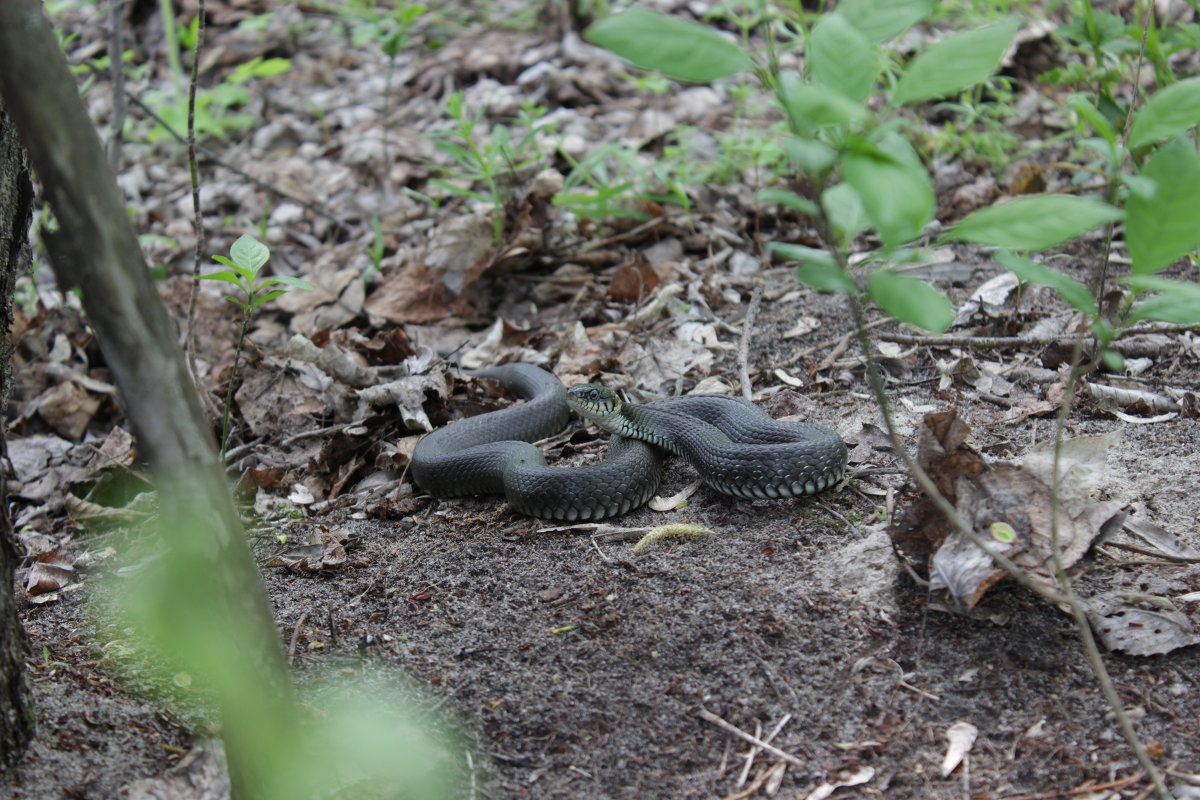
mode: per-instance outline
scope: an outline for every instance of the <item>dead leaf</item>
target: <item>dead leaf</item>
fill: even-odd
[[[660,284],[659,277],[644,254],[637,253],[634,263],[618,267],[613,276],[608,292],[610,299],[620,302],[640,302]]]
[[[331,531],[323,527],[308,532],[298,537],[287,549],[268,560],[263,567],[283,567],[299,573],[311,573],[341,566],[346,561],[346,552],[343,545],[349,534],[342,530]]]
[[[1187,616],[1176,609],[1173,603],[1165,598],[1117,592],[1109,592],[1085,599],[1084,604],[1093,628],[1100,636],[1106,647],[1138,656],[1160,655],[1178,648],[1200,643],[1200,639]]]
[[[396,404],[407,429],[424,432],[432,430],[433,426],[423,408],[427,391],[440,398],[447,397],[447,388],[444,374],[426,374],[405,377],[386,383],[359,390],[358,396],[372,406],[378,407]]]
[[[75,576],[74,559],[58,550],[53,550],[39,555],[29,571],[25,585],[25,593],[31,596],[41,595],[60,590],[73,582]]]
[[[58,433],[65,438],[72,440],[80,440],[101,404],[101,400],[90,394],[86,389],[71,381],[65,381],[43,393],[35,402],[38,414]]]
[[[1125,520],[1124,529],[1137,536],[1158,550],[1160,557],[1185,561],[1200,561],[1200,551],[1192,547],[1180,537],[1146,520],[1130,517]]]
[[[198,743],[177,763],[159,777],[141,779],[126,786],[120,796],[130,800],[224,800],[231,796],[231,786],[222,743],[218,739]]]
[[[362,308],[371,315],[396,324],[419,324],[436,322],[453,315],[465,315],[471,313],[470,305],[460,297],[453,296],[446,288],[435,271],[425,264],[420,253],[411,254],[409,262],[398,268],[386,272],[381,283],[367,298]]]
[[[102,445],[87,464],[87,469],[93,473],[109,468],[129,468],[136,462],[137,453],[133,437],[129,432],[120,426],[115,426],[104,439]]]
[[[824,800],[830,796],[839,788],[854,786],[866,783],[873,779],[875,772],[874,767],[864,766],[853,770],[849,769],[840,771],[829,780],[821,784],[806,795],[803,800]]]
[[[1053,541],[1057,534],[1058,550],[1065,568],[1074,565],[1109,525],[1122,523],[1125,515],[1119,503],[1093,503],[1086,500],[1095,484],[1087,485],[1087,479],[1103,473],[1103,442],[1083,441],[1073,453],[1076,459],[1066,458],[1059,503],[1053,503],[1051,490],[1033,471],[1007,463],[990,464],[964,442],[971,429],[952,412],[926,415],[917,457],[943,495],[954,505],[958,513],[995,551],[1006,555],[1042,585],[1057,588]],[[894,542],[913,566],[928,566],[931,591],[948,590],[956,605],[969,611],[992,585],[1007,576],[984,550],[950,524],[924,495],[897,517],[890,530]],[[1073,469],[1076,477],[1066,479]]]
[[[965,721],[957,721],[947,729],[946,734],[949,743],[941,767],[941,777],[948,777],[958,766],[970,751],[978,734],[977,726]]]

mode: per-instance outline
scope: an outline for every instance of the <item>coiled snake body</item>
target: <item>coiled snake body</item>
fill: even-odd
[[[412,470],[415,483],[433,494],[446,497],[502,493],[516,510],[534,516],[558,520],[596,520],[627,512],[645,503],[659,487],[663,449],[692,462],[706,484],[720,492],[746,498],[784,498],[812,494],[837,484],[844,471],[847,448],[835,432],[817,425],[776,421],[747,400],[720,395],[672,397],[644,405],[623,403],[612,390],[591,384],[566,390],[554,375],[528,364],[512,364],[468,373],[497,380],[528,400],[525,404],[473,417],[438,430],[421,439],[413,455]],[[612,433],[608,458],[597,464],[575,468],[551,468],[532,442],[553,434],[564,428],[571,408]]]

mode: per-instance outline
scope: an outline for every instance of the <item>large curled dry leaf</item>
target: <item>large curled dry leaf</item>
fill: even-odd
[[[984,538],[995,552],[1003,553],[1028,572],[1035,581],[1055,588],[1054,536],[1064,565],[1068,568],[1077,562],[1111,521],[1125,519],[1118,503],[1088,503],[1078,510],[1052,501],[1051,488],[1030,470],[1010,464],[990,464],[964,442],[971,429],[953,411],[925,416],[918,459],[940,490],[980,537]],[[986,591],[1006,575],[978,545],[950,525],[927,498],[921,497],[898,516],[890,531],[895,544],[911,560],[928,570],[931,591],[947,590],[958,607],[968,610],[976,606]]]

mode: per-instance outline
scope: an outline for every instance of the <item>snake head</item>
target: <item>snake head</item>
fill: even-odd
[[[583,384],[571,388],[567,392],[567,400],[570,407],[575,411],[601,427],[607,428],[606,421],[619,415],[622,403],[620,399],[614,391],[606,387],[594,384]]]

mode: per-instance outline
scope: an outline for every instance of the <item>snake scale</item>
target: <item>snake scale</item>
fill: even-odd
[[[623,403],[611,389],[587,383],[567,391],[555,376],[533,365],[516,363],[466,373],[496,380],[528,401],[520,405],[472,417],[434,431],[419,441],[410,466],[416,484],[441,498],[500,493],[521,513],[554,520],[596,520],[628,512],[642,505],[657,491],[661,479],[663,451],[679,455],[694,465],[707,485],[725,494],[748,498],[796,497],[816,493],[840,482],[846,463],[846,446],[835,432],[814,424],[776,421],[749,401],[722,395],[672,397],[645,404]],[[573,468],[550,468],[533,442],[556,433],[566,425],[571,409],[613,433],[607,458],[597,464]]]

